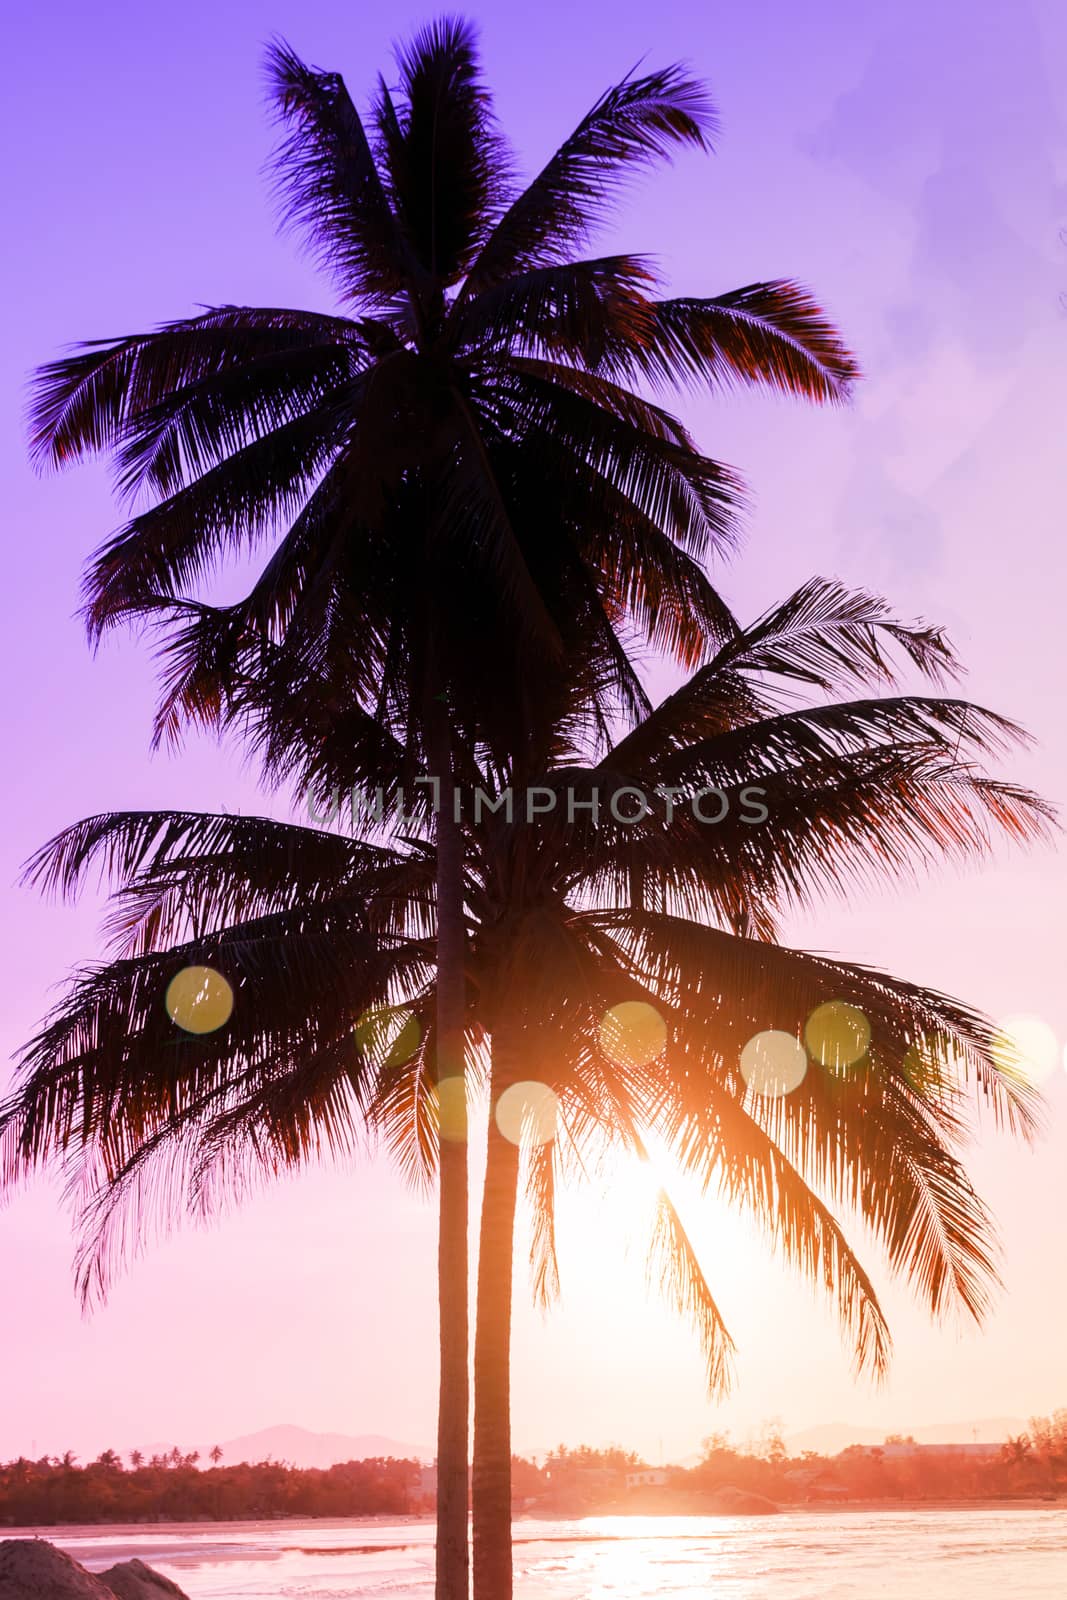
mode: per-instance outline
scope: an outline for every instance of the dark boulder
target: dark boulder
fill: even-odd
[[[180,1588],[136,1559],[115,1565],[105,1573],[94,1575],[65,1553],[46,1541],[37,1539],[12,1539],[0,1542],[0,1600],[188,1600]]]

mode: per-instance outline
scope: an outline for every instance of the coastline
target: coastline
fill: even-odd
[[[64,1538],[142,1538],[159,1532],[178,1537],[209,1533],[239,1535],[258,1528],[274,1528],[297,1524],[329,1529],[419,1526],[434,1525],[434,1516],[423,1513],[371,1514],[347,1517],[281,1516],[217,1521],[209,1519],[187,1521],[159,1519],[141,1521],[14,1525],[0,1529],[3,1538],[41,1538],[61,1545]],[[826,1517],[860,1513],[914,1515],[923,1513],[1067,1511],[1067,1497],[1032,1496],[991,1498],[863,1499],[794,1503],[781,1501],[770,1515]],[[761,1515],[664,1504],[660,1506],[583,1508],[566,1511],[525,1509],[514,1513],[513,1524],[576,1523],[587,1521],[689,1518],[761,1521]]]

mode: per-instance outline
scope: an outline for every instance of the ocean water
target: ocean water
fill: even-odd
[[[515,1523],[516,1594],[524,1600],[649,1600],[653,1597],[704,1596],[724,1600],[1067,1600],[1067,1506],[1034,1510],[816,1511],[759,1518],[629,1517]],[[432,1595],[432,1528],[427,1522],[283,1522],[211,1526],[53,1530],[44,1534],[94,1570],[135,1554],[175,1580],[195,1600],[268,1600],[293,1596],[303,1600],[428,1600]]]

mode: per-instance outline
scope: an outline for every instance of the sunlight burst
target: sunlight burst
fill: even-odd
[[[1041,1018],[1028,1014],[1008,1016],[1003,1019],[994,1037],[993,1050],[994,1059],[1003,1070],[1021,1072],[1034,1084],[1045,1083],[1055,1071],[1059,1055],[1057,1038],[1051,1027]]]

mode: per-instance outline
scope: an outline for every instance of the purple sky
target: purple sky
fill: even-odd
[[[688,58],[710,81],[724,117],[720,155],[686,162],[634,195],[617,239],[660,256],[680,292],[718,292],[760,277],[791,275],[811,282],[859,351],[868,378],[849,412],[823,414],[758,396],[684,407],[704,446],[745,471],[756,497],[747,547],[722,583],[748,616],[815,571],[883,590],[901,612],[946,622],[971,667],[970,694],[1027,722],[1040,743],[1010,774],[1063,797],[1063,524],[1067,495],[1067,318],[1059,302],[1067,277],[1067,16],[1058,0],[900,0],[890,8],[840,0],[543,4],[525,15],[500,0],[474,7],[501,116],[527,167],[541,160],[607,83],[637,62]],[[7,23],[5,304],[3,452],[7,612],[2,636],[8,778],[3,791],[3,1058],[28,1034],[68,965],[95,952],[94,906],[58,910],[13,887],[19,861],[56,828],[98,808],[155,804],[257,808],[251,779],[212,746],[149,760],[152,676],[144,649],[124,639],[91,660],[74,614],[81,561],[118,520],[100,469],[37,481],[26,466],[21,411],[25,373],[69,340],[130,332],[212,301],[328,305],[326,288],[275,232],[260,171],[271,141],[258,78],[262,41],[278,30],[311,62],[342,70],[358,99],[387,60],[389,42],[431,14],[332,4],[64,4],[19,10]],[[0,1213],[0,1282],[13,1313],[0,1319],[0,1363],[11,1372],[0,1422],[0,1456],[162,1439],[197,1443],[281,1421],[423,1441],[434,1434],[433,1212],[381,1164],[285,1183],[209,1234],[186,1234],[155,1249],[120,1284],[107,1311],[83,1323],[72,1298],[67,1224],[43,1184]],[[566,1202],[563,1306],[546,1320],[528,1309],[520,1276],[515,1393],[517,1446],[618,1439],[651,1453],[684,1454],[714,1427],[744,1434],[772,1415],[791,1428],[842,1417],[886,1426],[1030,1412],[1064,1404],[1061,1262],[1066,1189],[1067,1084],[1061,1067],[1050,1088],[1050,1134],[1034,1155],[983,1141],[974,1169],[1004,1226],[1008,1291],[983,1333],[934,1332],[890,1289],[898,1353],[890,1385],[878,1394],[851,1382],[829,1314],[764,1260],[736,1221],[710,1206],[693,1228],[741,1348],[740,1385],[727,1406],[707,1405],[695,1341],[644,1295],[642,1261],[621,1248],[633,1215],[587,1195]],[[797,922],[792,937],[946,988],[999,1014],[1036,1013],[1067,1039],[1062,860],[1048,852]]]

